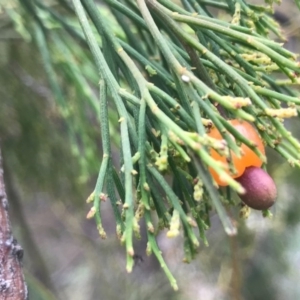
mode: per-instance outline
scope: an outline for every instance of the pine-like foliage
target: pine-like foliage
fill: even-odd
[[[101,237],[105,238],[106,234],[101,222],[101,201],[110,201],[115,217],[117,235],[126,248],[128,273],[132,270],[134,259],[133,239],[140,237],[140,222],[146,222],[148,244],[146,252],[156,256],[175,290],[176,281],[166,265],[156,241],[157,233],[166,228],[166,237],[173,237],[183,233],[185,258],[188,263],[198,250],[201,239],[206,245],[205,231],[210,227],[210,211],[216,211],[228,235],[236,234],[234,223],[228,215],[228,210],[240,204],[234,194],[242,191],[241,185],[225,170],[225,166],[211,156],[212,149],[226,157],[233,175],[235,167],[231,159],[232,155],[242,156],[241,145],[246,145],[266,163],[265,158],[253,142],[241,134],[228,120],[239,119],[251,122],[259,132],[265,145],[276,150],[293,166],[299,166],[299,156],[300,144],[285,127],[283,119],[298,116],[300,102],[299,93],[291,87],[299,84],[300,65],[295,54],[285,49],[283,45],[284,39],[280,27],[273,18],[273,3],[254,5],[242,0],[184,0],[180,1],[160,0],[105,0],[101,2],[90,0],[60,0],[55,3],[38,0],[20,0],[20,5],[5,7],[20,34],[26,39],[34,41],[40,52],[47,76],[55,97],[57,109],[66,120],[73,152],[82,163],[82,181],[93,171],[95,159],[101,152],[103,156],[95,189],[88,199],[91,207],[87,217],[94,218]],[[228,185],[225,189],[217,186],[208,170],[214,170]],[[220,140],[209,137],[208,132],[212,126],[216,127],[224,139]],[[101,136],[102,150],[94,139],[95,132]]]

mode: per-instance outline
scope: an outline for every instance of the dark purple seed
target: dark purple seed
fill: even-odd
[[[247,193],[239,195],[241,199],[245,204],[254,209],[259,210],[265,210],[271,207],[275,202],[277,195],[277,189],[273,180],[267,172],[262,169],[258,167],[247,167],[243,175],[236,179],[245,189]]]

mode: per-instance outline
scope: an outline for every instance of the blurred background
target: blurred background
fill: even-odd
[[[56,108],[40,54],[22,20],[9,7],[19,5],[14,1],[9,1],[1,8],[0,21],[0,138],[3,157],[7,193],[10,203],[10,213],[14,235],[25,250],[24,269],[31,300],[46,299],[70,299],[74,300],[105,299],[125,299],[129,300],[146,299],[204,300],[239,299],[259,300],[300,299],[300,231],[299,186],[300,170],[293,169],[273,151],[268,151],[268,169],[278,186],[278,200],[272,211],[273,219],[263,218],[259,212],[253,212],[247,221],[238,220],[238,237],[232,238],[226,236],[216,216],[212,215],[212,226],[208,232],[209,248],[201,244],[197,258],[190,264],[184,264],[180,238],[169,240],[163,231],[158,238],[164,257],[178,281],[179,291],[174,292],[156,260],[145,255],[146,241],[142,239],[136,242],[136,263],[132,274],[127,274],[125,268],[125,252],[116,237],[114,220],[109,203],[103,203],[103,221],[107,236],[107,240],[101,240],[93,220],[85,219],[89,208],[85,201],[94,187],[102,155],[99,128],[91,119],[90,126],[84,129],[89,138],[85,145],[90,145],[91,153],[74,151],[68,137],[68,125]],[[300,14],[291,0],[283,0],[281,6],[277,7],[276,17],[281,23],[288,38],[287,47],[296,53],[300,53]],[[78,92],[62,80],[61,85],[65,96],[76,104]],[[300,138],[299,119],[287,123],[295,135]],[[56,57],[56,72],[65,72],[63,63]],[[83,117],[90,117],[88,111]]]

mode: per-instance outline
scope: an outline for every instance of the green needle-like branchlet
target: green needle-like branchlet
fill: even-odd
[[[297,116],[300,111],[300,100],[298,91],[300,67],[297,56],[272,39],[270,34],[283,41],[282,34],[278,25],[271,16],[272,6],[252,5],[244,1],[184,0],[175,2],[170,0],[148,0],[126,1],[106,0],[101,5],[92,0],[73,0],[73,7],[65,0],[58,1],[65,9],[61,10],[37,0],[35,7],[27,0],[20,2],[26,12],[32,14],[27,31],[31,32],[40,52],[46,73],[59,111],[66,121],[73,153],[80,161],[85,180],[95,171],[91,166],[95,166],[102,154],[101,164],[94,190],[88,200],[92,206],[87,217],[94,217],[101,237],[105,238],[106,234],[101,218],[102,201],[111,201],[118,239],[125,245],[127,256],[127,271],[131,272],[134,262],[134,238],[140,236],[139,228],[140,222],[144,221],[147,229],[147,254],[154,253],[174,289],[178,288],[176,281],[168,268],[156,241],[157,234],[165,234],[167,239],[181,235],[185,261],[189,262],[196,254],[200,239],[207,245],[206,231],[210,226],[210,211],[216,211],[227,234],[232,236],[237,232],[232,219],[228,216],[228,209],[237,205],[231,195],[244,192],[243,187],[226,172],[225,165],[211,155],[211,148],[226,157],[232,175],[235,169],[232,156],[243,158],[242,143],[248,147],[266,164],[266,157],[258,150],[257,145],[239,132],[228,120],[239,119],[251,122],[259,132],[264,143],[275,150],[292,166],[300,166],[300,143],[284,126],[283,119]],[[226,190],[217,186],[210,173],[212,169],[228,184]],[[222,140],[213,139],[209,133],[212,126],[220,132]],[[92,132],[101,137],[101,150]],[[220,12],[226,14],[226,18],[218,18]],[[295,0],[296,5],[300,8],[299,0]],[[100,94],[95,92],[100,87]]]

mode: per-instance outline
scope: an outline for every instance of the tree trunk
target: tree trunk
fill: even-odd
[[[23,300],[27,299],[27,288],[25,283],[24,276],[22,270],[22,262],[23,250],[21,247],[13,237],[11,230],[8,212],[8,200],[6,194],[4,182],[1,151],[0,154],[0,300]]]

